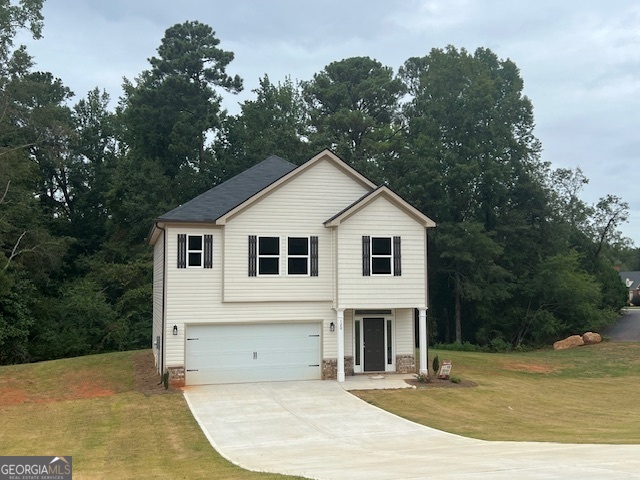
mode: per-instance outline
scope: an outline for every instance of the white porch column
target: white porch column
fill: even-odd
[[[337,315],[336,319],[337,327],[337,382],[345,382],[344,357],[344,309],[336,309]]]
[[[419,350],[420,354],[419,367],[419,373],[421,374],[428,375],[427,356],[427,333],[426,312],[426,308],[419,308]]]

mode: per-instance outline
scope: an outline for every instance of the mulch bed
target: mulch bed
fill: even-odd
[[[157,373],[154,364],[154,357],[151,350],[145,350],[133,354],[132,359],[134,374],[134,382],[135,390],[147,395],[170,394],[178,393],[181,391],[171,386],[166,390],[160,376]]]
[[[451,382],[450,380],[441,379],[437,378],[432,378],[425,382],[421,382],[416,379],[406,379],[405,382],[419,389],[444,388],[466,388],[475,387],[478,385],[474,382],[469,380],[462,380],[458,383]]]

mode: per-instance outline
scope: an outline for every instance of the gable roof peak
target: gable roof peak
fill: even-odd
[[[426,228],[432,228],[436,226],[436,223],[385,185],[382,185],[367,193],[329,219],[324,222],[325,227],[336,227],[353,215],[373,202],[377,198],[384,197],[411,216]]]

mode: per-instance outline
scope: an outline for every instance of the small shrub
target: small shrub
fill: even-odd
[[[440,364],[439,363],[439,358],[437,354],[433,359],[432,366],[435,376],[438,373]]]
[[[419,374],[415,374],[414,376],[418,382],[425,383],[431,382],[429,377],[428,374],[420,373]]]
[[[451,382],[455,384],[459,384],[461,382],[461,378],[455,376],[451,376],[450,379]]]
[[[502,353],[506,353],[512,351],[512,345],[500,337],[491,340],[490,345],[490,349],[495,352]]]

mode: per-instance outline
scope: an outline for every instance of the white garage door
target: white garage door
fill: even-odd
[[[320,358],[320,323],[285,323],[279,324],[205,325],[187,326],[186,355],[186,376],[185,380],[187,385],[268,381],[321,379]]]

